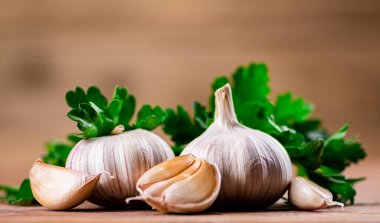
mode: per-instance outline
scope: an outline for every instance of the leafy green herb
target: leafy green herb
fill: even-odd
[[[176,111],[169,109],[166,110],[167,116],[163,130],[169,135],[171,135],[171,139],[175,142],[179,149],[182,145],[187,143],[198,136],[204,131],[207,126],[205,124],[206,120],[205,119],[205,111],[198,108],[198,115],[193,121],[190,117],[188,113],[182,106],[178,106]],[[199,103],[194,103],[194,108],[197,109],[196,107]],[[194,120],[198,119],[198,121]]]
[[[164,111],[158,106],[152,108],[150,105],[144,105],[140,110],[137,116],[137,121],[135,127],[144,129],[148,130],[152,130],[165,121],[166,117],[166,112]]]
[[[70,152],[74,146],[81,138],[79,138],[75,135],[69,135],[67,139],[68,139],[68,143],[53,141],[47,142],[46,147],[47,153],[43,155],[42,160],[47,163],[58,166],[65,166],[66,160]]]
[[[110,103],[108,103],[106,98],[102,94],[98,87],[92,86],[85,92],[82,88],[78,87],[73,91],[66,92],[66,102],[72,109],[68,112],[67,116],[71,119],[76,122],[78,127],[83,133],[84,138],[109,135],[114,128],[119,125],[123,125],[126,130],[141,128],[151,130],[155,128],[165,120],[166,116],[165,112],[161,108],[157,106],[153,108],[148,105],[144,105],[138,113],[138,116],[136,124],[131,124],[130,122],[134,114],[136,101],[134,96],[129,93],[126,88],[116,87]]]
[[[312,111],[313,111],[313,105],[310,103],[305,101],[304,99],[300,98],[293,99],[293,95],[289,92],[289,93],[282,94],[277,97],[274,108],[274,115],[276,118],[276,123],[283,125],[290,125],[293,123],[301,122],[305,120],[310,116]]]
[[[365,179],[363,178],[346,178],[343,174],[335,173],[330,174],[323,171],[323,167],[317,171],[309,171],[307,175],[308,175],[310,179],[321,186],[329,189],[334,195],[334,199],[338,200],[344,203],[354,204],[354,199],[356,192],[353,186],[356,183]]]
[[[344,139],[348,128],[348,124],[335,133],[330,135],[321,127],[321,121],[310,117],[314,109],[313,105],[300,97],[296,97],[290,92],[278,95],[273,104],[268,97],[270,92],[268,70],[264,64],[251,64],[245,67],[240,67],[232,74],[231,79],[226,76],[217,77],[211,85],[211,94],[209,98],[209,104],[207,108],[196,102],[194,107],[194,116],[190,117],[189,113],[182,107],[178,106],[176,111],[167,109],[168,117],[164,124],[164,130],[172,139],[176,153],[179,154],[185,145],[204,132],[212,122],[215,109],[213,92],[227,83],[231,85],[233,95],[235,112],[240,123],[246,126],[263,131],[273,136],[284,145],[294,163],[298,168],[298,174],[309,178],[332,192],[336,198],[343,202],[354,202],[355,191],[352,185],[363,179],[349,179],[340,173],[351,164],[363,159],[366,155],[360,143],[353,139]]]
[[[365,157],[366,155],[359,142],[356,141],[354,137],[346,140],[344,138],[346,134],[350,124],[346,124],[338,131],[326,139],[324,148],[324,152],[322,158],[326,166],[339,171],[342,171],[352,163],[356,163]]]
[[[12,187],[8,186],[0,185],[0,190],[5,192],[5,196],[1,197],[0,196],[0,200],[4,200],[8,202],[10,204],[25,205],[29,205],[35,203],[36,203],[31,190],[30,183],[29,179],[24,179],[21,184],[19,188]]]

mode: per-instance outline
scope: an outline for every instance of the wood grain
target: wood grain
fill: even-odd
[[[227,213],[215,212],[210,212],[198,215],[174,215],[164,214],[154,211],[108,211],[96,209],[91,209],[91,206],[84,206],[73,211],[65,212],[56,212],[48,211],[41,207],[33,208],[17,208],[4,205],[0,205],[1,211],[0,221],[5,223],[8,222],[63,222],[67,223],[76,222],[131,222],[141,223],[148,222],[209,222],[207,223],[216,222],[258,222],[301,222],[299,223],[309,222],[379,222],[380,216],[379,209],[380,205],[362,205],[346,207],[342,213],[341,208],[334,208],[326,210],[313,212],[309,212],[293,210],[283,210],[283,206],[278,206],[274,207],[270,210],[258,212],[231,212]]]

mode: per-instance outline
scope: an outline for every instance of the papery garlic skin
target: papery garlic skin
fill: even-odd
[[[93,194],[89,198],[90,202],[103,206],[118,206],[125,205],[125,199],[136,195],[137,193],[135,185],[140,176],[152,167],[170,158],[174,158],[174,153],[168,144],[158,136],[148,131],[141,129],[137,129],[114,135],[85,139],[77,143],[69,155],[65,167],[91,174],[102,172],[109,172],[111,176],[105,176],[101,178]]]
[[[344,204],[339,202],[333,201],[333,196],[331,192],[326,189],[303,177],[298,176],[293,179],[290,186],[288,193],[289,199],[292,204],[298,208],[302,210],[309,210],[309,211],[326,208],[332,206],[339,206],[343,208]]]
[[[30,182],[33,195],[40,204],[51,210],[66,210],[75,207],[85,201],[93,192],[100,178],[100,174],[94,175],[86,174],[61,167],[51,165],[45,163],[39,159],[33,165],[29,173]]]
[[[214,163],[218,166],[222,176],[222,182],[221,189],[216,203],[227,208],[232,208],[241,206],[248,207],[264,208],[276,202],[286,191],[292,178],[292,170],[290,158],[282,145],[275,139],[266,133],[248,128],[238,123],[234,110],[230,86],[227,84],[215,92],[216,108],[214,121],[204,133],[187,145],[181,155],[188,154],[192,154],[197,157],[205,159],[209,162]]]
[[[140,196],[133,198],[127,199],[127,203],[131,200],[143,200],[155,209],[162,212],[179,213],[192,213],[204,211],[213,204],[217,197],[220,189],[221,181],[221,175],[216,165],[210,164],[204,160],[196,158],[191,155],[184,155],[166,161],[150,169],[139,179],[136,186]]]

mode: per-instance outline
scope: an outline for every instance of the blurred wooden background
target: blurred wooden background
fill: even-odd
[[[312,101],[317,106],[316,115],[324,118],[326,127],[333,132],[347,121],[352,120],[351,133],[357,134],[369,153],[369,160],[377,160],[380,154],[377,144],[379,135],[378,128],[380,121],[380,1],[353,0],[293,1],[103,1],[42,1],[36,0],[32,1],[0,0],[0,183],[14,184],[21,180],[34,160],[44,152],[43,144],[49,139],[63,139],[67,133],[76,131],[75,124],[66,117],[67,108],[64,101],[64,92],[77,86],[99,85],[110,96],[115,84],[125,85],[137,96],[138,104],[149,103],[171,108],[181,103],[189,108],[194,99],[205,103],[210,92],[209,85],[214,76],[232,73],[238,65],[245,65],[252,61],[265,61],[270,69],[272,95],[289,90]]]

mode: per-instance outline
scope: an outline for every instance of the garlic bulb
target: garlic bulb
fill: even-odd
[[[204,133],[187,145],[181,155],[188,154],[192,154],[196,157],[206,159],[209,163],[214,163],[218,166],[222,176],[222,183],[220,192],[217,201],[217,205],[232,207],[241,206],[263,208],[269,206],[275,202],[284,194],[288,187],[292,177],[292,170],[290,158],[284,148],[279,142],[269,135],[260,131],[248,128],[238,123],[234,110],[230,86],[227,84],[215,92],[216,100],[216,108],[214,121]]]
[[[198,159],[191,155],[184,155],[166,161],[148,170],[138,181],[136,187],[140,194],[140,197],[130,198],[126,201],[142,199],[154,208],[162,212],[183,213],[191,213],[203,211],[212,205],[216,199],[220,189],[221,180],[220,173],[216,165],[211,165],[202,159]]]
[[[41,160],[37,160],[32,167],[29,174],[30,182],[33,195],[40,204],[51,210],[66,210],[75,207],[85,201],[93,192],[100,178],[100,174],[92,175],[82,173],[61,167],[55,166],[42,162]]]
[[[298,208],[302,210],[315,210],[329,207],[330,206],[339,206],[343,208],[344,204],[339,202],[333,201],[333,197],[331,192],[326,189],[303,177],[298,176],[293,179],[290,186],[289,193],[289,199],[292,204]]]
[[[114,131],[114,135],[85,139],[77,143],[69,155],[65,167],[90,174],[95,174],[104,171],[115,177],[105,176],[100,179],[94,192],[89,198],[90,202],[103,206],[112,206],[125,205],[125,199],[137,195],[136,182],[143,173],[152,167],[170,158],[174,157],[174,153],[168,144],[162,139],[156,135],[148,131],[142,129],[138,129],[116,134],[121,131]]]

